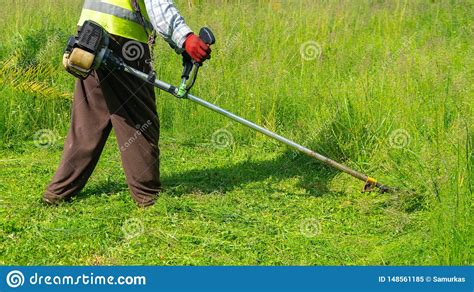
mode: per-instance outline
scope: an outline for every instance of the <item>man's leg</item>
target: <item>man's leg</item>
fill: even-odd
[[[103,72],[99,75],[108,73],[108,78],[100,82],[110,112],[112,125],[116,134],[123,166],[132,197],[139,206],[144,207],[154,204],[156,196],[160,191],[159,152],[158,144],[160,127],[156,109],[155,95],[153,86],[125,72],[115,71],[111,73]],[[133,62],[128,62],[131,66],[145,72],[149,72],[150,66],[144,61],[149,58],[148,50],[144,46],[145,54],[140,60]],[[116,54],[121,52],[121,48],[115,48]],[[123,44],[127,39],[118,39]]]
[[[52,180],[47,187],[42,200],[48,203],[53,204],[76,195],[83,188],[94,169],[97,163],[111,129],[110,115],[104,98],[101,90],[95,77],[90,75],[86,80],[76,82],[71,118],[71,125],[64,146],[64,150],[61,163]]]

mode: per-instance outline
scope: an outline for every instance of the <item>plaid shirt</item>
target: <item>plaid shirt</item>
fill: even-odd
[[[163,37],[166,42],[167,42],[179,53],[183,51],[183,45],[188,34],[192,32],[192,31],[186,24],[183,17],[179,13],[172,0],[144,0],[147,12],[151,22],[157,33]]]

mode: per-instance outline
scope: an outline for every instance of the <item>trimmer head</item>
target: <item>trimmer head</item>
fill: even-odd
[[[392,190],[388,187],[378,182],[375,178],[369,177],[368,177],[365,184],[363,189],[362,192],[371,192],[377,189],[382,193],[386,193],[391,191]]]

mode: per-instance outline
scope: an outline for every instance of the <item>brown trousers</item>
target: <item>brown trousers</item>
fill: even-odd
[[[153,86],[134,77],[124,72],[101,69],[96,71],[84,81],[77,80],[75,90],[71,118],[71,125],[65,142],[62,160],[58,169],[44,194],[44,199],[51,203],[70,198],[80,192],[93,172],[111,130],[113,128],[116,135],[127,182],[133,198],[140,207],[151,206],[160,190],[159,153],[158,143],[159,137],[159,120],[157,115],[154,90]],[[118,37],[113,37],[116,41],[111,44],[110,48],[130,65],[144,72],[149,72],[151,68],[147,61],[150,57],[149,48],[144,44],[139,44],[143,50],[136,50],[131,56],[123,56],[128,53],[123,47],[130,44],[130,40]]]

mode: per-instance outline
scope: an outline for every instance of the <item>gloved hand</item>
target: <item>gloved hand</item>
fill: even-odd
[[[189,35],[185,41],[184,46],[185,50],[189,55],[192,59],[199,63],[201,63],[208,59],[210,59],[210,55],[211,51],[210,46],[203,41],[202,41],[200,37],[192,33]]]

